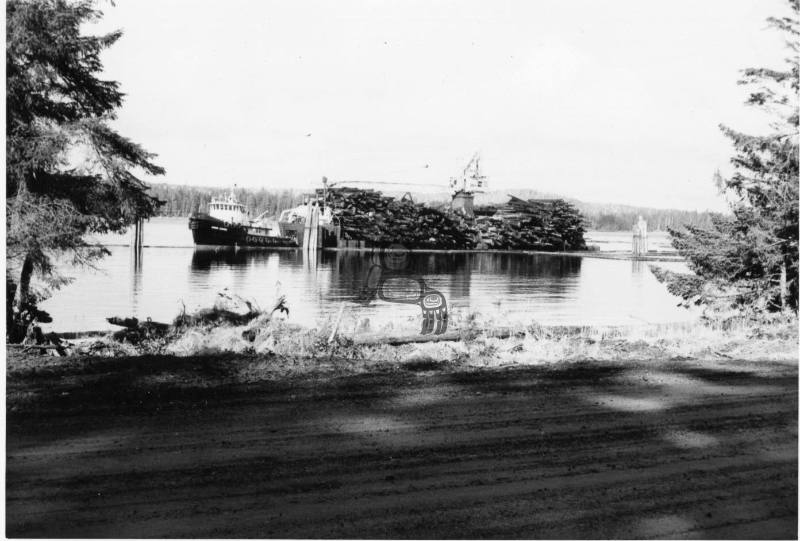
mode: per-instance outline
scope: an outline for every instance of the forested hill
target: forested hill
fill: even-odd
[[[221,197],[226,195],[230,192],[230,188],[211,188],[160,183],[151,185],[150,194],[165,202],[160,211],[161,216],[178,216],[187,217],[193,212],[200,210],[205,211],[212,197]],[[303,202],[303,192],[291,190],[277,190],[236,188],[234,192],[239,201],[244,204],[254,217],[268,210],[269,217],[279,214],[282,210],[296,206]]]
[[[640,214],[648,222],[648,228],[652,231],[664,231],[669,227],[684,225],[707,226],[711,224],[709,212],[690,211],[673,209],[660,209],[637,207],[621,205],[609,205],[586,203],[575,201],[576,205],[591,225],[591,229],[602,231],[629,231]]]
[[[664,230],[668,227],[683,225],[694,225],[705,226],[710,224],[710,213],[673,209],[662,209],[615,204],[592,203],[564,197],[557,194],[528,189],[511,189],[507,190],[494,190],[475,195],[475,206],[487,205],[496,206],[507,202],[510,194],[523,199],[549,199],[562,198],[579,209],[590,224],[589,229],[604,231],[629,231],[640,214],[644,217],[650,230]],[[435,193],[413,194],[415,201],[424,202],[432,205],[449,203],[450,195],[444,191]],[[399,193],[389,195],[403,195]]]
[[[588,203],[567,199],[581,211],[589,223],[589,229],[605,231],[628,231],[640,214],[647,220],[650,230],[664,230],[669,226],[677,226],[683,224],[706,225],[710,223],[710,213],[671,209],[658,209],[623,205]],[[159,183],[151,185],[150,193],[166,203],[161,209],[161,216],[186,216],[199,209],[206,209],[212,197],[229,194],[230,188],[210,188]],[[238,199],[255,215],[268,211],[268,216],[275,216],[283,210],[302,204],[304,192],[295,190],[255,189],[238,188],[234,190]],[[475,205],[493,205],[506,203],[509,194],[525,199],[538,198],[558,198],[558,195],[529,190],[508,190],[477,194]],[[433,206],[444,205],[450,200],[447,193],[411,193],[415,201],[427,203]],[[386,195],[400,197],[404,194],[386,191]]]

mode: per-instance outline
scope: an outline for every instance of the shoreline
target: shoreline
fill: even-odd
[[[481,253],[500,254],[543,255],[594,258],[599,259],[656,262],[679,262],[686,260],[676,253],[668,252],[656,252],[643,256],[636,256],[629,252],[623,251],[554,251],[532,250],[503,250],[481,249],[409,249],[409,253],[477,254]],[[155,245],[143,244],[141,248],[176,249],[190,249],[206,251],[257,251],[261,252],[302,250],[301,247],[216,246],[210,245],[191,246],[187,245]],[[317,249],[318,251],[329,252],[372,252],[375,248],[336,248],[329,247]],[[104,243],[105,247],[123,247],[130,248],[131,244]]]
[[[408,326],[365,329],[354,335],[337,334],[332,320],[310,329],[281,320],[272,321],[258,317],[246,324],[202,323],[149,338],[142,334],[132,341],[112,338],[116,330],[58,333],[58,337],[69,342],[65,356],[91,358],[159,355],[180,358],[189,358],[206,355],[244,355],[254,359],[271,359],[284,370],[303,373],[334,359],[347,359],[348,370],[368,371],[374,362],[399,367],[410,361],[466,367],[547,364],[584,359],[601,362],[643,359],[728,359],[759,360],[798,363],[798,332],[796,320],[751,321],[735,320],[712,322],[705,320],[676,323],[586,326],[542,325],[536,324],[498,325],[477,316],[461,317],[442,335],[424,335]],[[7,351],[42,359],[34,345],[28,347],[10,346]]]
[[[621,324],[576,324],[572,325],[558,324],[540,324],[534,321],[527,325],[520,323],[509,325],[494,325],[485,329],[482,333],[491,338],[507,338],[523,327],[534,327],[548,332],[572,335],[588,332],[623,332],[638,329],[664,327],[675,328],[692,327],[697,325],[698,321],[650,322],[645,321],[641,323]],[[404,340],[412,343],[411,337],[420,337],[420,342],[448,341],[466,329],[456,327],[440,335],[423,335],[417,332],[400,335],[388,333],[374,332],[362,332],[354,343],[375,343],[378,337],[382,336],[390,341]],[[109,323],[109,329],[82,330],[76,331],[54,331],[47,333],[62,339],[69,340],[103,337],[123,328]],[[285,323],[299,331],[309,331],[316,328],[286,321]]]

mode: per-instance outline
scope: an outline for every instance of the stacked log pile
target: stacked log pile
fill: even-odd
[[[489,249],[504,249],[557,251],[586,249],[584,238],[585,226],[583,217],[575,207],[561,199],[526,201],[512,196],[507,204],[499,207],[475,208],[475,220],[466,221],[462,216],[415,203],[406,199],[397,200],[370,189],[335,188],[327,190],[326,203],[336,218],[335,223],[341,226],[341,237],[346,240],[362,240],[377,244],[400,243],[411,249],[473,249],[480,243]]]
[[[584,250],[586,246],[583,236],[585,229],[584,219],[575,207],[561,199],[543,200],[524,200],[511,196],[510,201],[492,214],[483,211],[489,209],[476,209],[476,226],[486,247],[492,249],[520,249],[549,251]]]
[[[327,191],[326,202],[336,218],[334,222],[341,226],[342,238],[346,240],[363,240],[378,244],[400,243],[411,249],[472,249],[475,245],[475,231],[459,217],[404,199],[398,200],[371,189],[334,188]]]

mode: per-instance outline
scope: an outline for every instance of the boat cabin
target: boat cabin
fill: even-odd
[[[247,224],[250,222],[248,213],[244,205],[238,202],[232,191],[226,198],[212,198],[208,208],[208,214],[212,217],[228,223],[243,224]]]

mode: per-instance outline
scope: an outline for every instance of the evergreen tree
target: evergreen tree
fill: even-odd
[[[746,68],[739,83],[753,87],[746,104],[761,108],[774,117],[769,135],[749,135],[721,125],[722,132],[734,143],[735,155],[731,158],[735,173],[728,179],[717,173],[716,182],[721,189],[732,197],[732,216],[714,216],[710,227],[686,227],[680,230],[670,229],[673,245],[687,260],[695,276],[680,275],[656,270],[656,276],[667,282],[671,291],[695,303],[712,303],[719,301],[739,307],[747,306],[759,311],[773,311],[798,308],[798,111],[797,98],[800,85],[798,66],[800,59],[800,0],[790,0],[792,17],[768,19],[769,23],[788,35],[787,46],[791,52],[784,70],[761,68]]]
[[[115,131],[110,124],[124,99],[117,82],[100,79],[102,68],[100,53],[121,38],[120,30],[101,36],[81,35],[81,26],[102,16],[90,0],[9,0],[6,5],[7,27],[6,43],[7,107],[6,131],[7,143],[6,185],[7,205],[7,290],[14,290],[8,339],[18,339],[20,330],[35,317],[44,317],[34,306],[43,293],[31,290],[31,278],[35,272],[55,287],[64,282],[54,271],[53,256],[68,252],[75,264],[88,264],[108,252],[101,246],[88,244],[84,239],[85,233],[123,232],[137,217],[148,218],[156,213],[160,202],[147,193],[147,187],[133,172],[161,175],[165,170],[151,162],[153,155]]]

